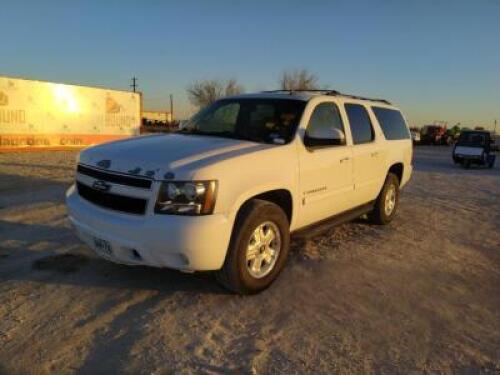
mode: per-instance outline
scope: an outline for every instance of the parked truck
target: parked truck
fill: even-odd
[[[447,129],[447,122],[436,121],[433,125],[426,125],[422,128],[421,133],[421,143],[429,145],[449,145],[453,142],[453,138],[448,134]]]
[[[0,76],[0,151],[10,149],[49,147],[54,148],[90,145],[132,136],[139,134],[141,118],[141,94],[137,93],[107,89],[30,80]]]

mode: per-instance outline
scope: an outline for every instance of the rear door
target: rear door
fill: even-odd
[[[407,182],[411,174],[411,169],[413,149],[409,130],[405,120],[402,114],[398,109],[376,105],[372,105],[370,108],[373,115],[373,120],[378,124],[380,132],[380,138],[386,140],[381,144],[384,144],[383,151],[383,164],[385,169],[381,184],[385,178],[385,175],[390,167],[396,164],[403,164],[403,169],[401,186]]]
[[[364,105],[357,103],[351,103],[347,102],[344,104],[351,132],[353,145],[353,166],[354,194],[355,206],[362,205],[375,199],[379,193],[385,174],[385,166],[382,141],[377,135],[375,131],[367,110]]]
[[[349,209],[352,204],[353,185],[352,172],[352,153],[349,139],[347,135],[345,144],[323,146],[317,147],[306,147],[302,141],[299,147],[300,176],[299,181],[301,198],[300,221],[301,226],[307,225]],[[317,127],[333,127],[346,134],[343,120],[336,103],[332,101],[318,103],[313,109],[305,132],[311,132]]]

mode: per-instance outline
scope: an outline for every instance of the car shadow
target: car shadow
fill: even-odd
[[[30,176],[26,176],[14,174],[0,173],[0,209],[11,208],[15,208],[23,205],[25,206],[41,202],[64,203],[64,194],[67,188],[70,186],[71,182],[58,181],[53,179]],[[0,226],[0,234],[2,229]]]
[[[76,238],[71,229],[64,227],[36,224],[13,223],[0,220],[0,244],[10,243],[16,245],[4,246],[0,245],[0,283],[12,281],[27,281],[54,284],[64,284],[85,287],[92,287],[137,290],[155,290],[168,294],[181,291],[186,292],[192,291],[198,293],[225,294],[229,293],[217,284],[212,273],[200,272],[189,274],[169,269],[157,268],[142,266],[129,266],[116,264],[103,259],[96,255]],[[44,243],[47,250],[30,250],[38,243]]]

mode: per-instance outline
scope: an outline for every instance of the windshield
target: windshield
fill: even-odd
[[[185,133],[206,135],[248,140],[261,143],[285,144],[292,140],[299,122],[306,103],[305,101],[289,99],[251,99],[223,99],[204,109],[194,116],[184,124],[180,132]]]
[[[475,147],[482,147],[486,146],[489,139],[489,138],[486,133],[465,132],[460,135],[458,142],[458,144],[462,146]]]

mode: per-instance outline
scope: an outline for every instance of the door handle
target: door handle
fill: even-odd
[[[340,163],[342,163],[351,159],[349,157],[345,157],[341,159],[340,158]]]
[[[371,157],[375,157],[378,156],[379,152],[372,152],[371,155]]]

